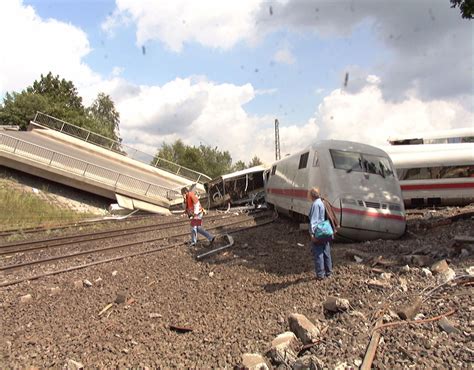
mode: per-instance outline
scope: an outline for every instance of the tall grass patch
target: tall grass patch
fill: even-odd
[[[12,229],[19,229],[42,226],[46,227],[78,221],[92,215],[82,213],[78,213],[68,209],[63,209],[52,203],[46,201],[33,194],[17,189],[6,182],[0,181],[0,231]]]

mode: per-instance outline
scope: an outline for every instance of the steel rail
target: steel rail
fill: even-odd
[[[0,231],[0,237],[7,236],[14,234],[27,234],[44,231],[52,231],[61,230],[74,227],[93,225],[112,222],[113,221],[134,221],[145,218],[157,217],[157,215],[140,215],[132,216],[128,218],[115,218],[105,219],[87,220],[68,223],[58,224],[48,226],[26,227],[28,228],[9,229]]]
[[[126,228],[113,230],[99,231],[92,233],[46,239],[28,242],[28,241],[0,246],[0,256],[17,253],[23,253],[43,249],[66,246],[72,244],[80,244],[82,243],[118,237],[126,235],[133,235],[139,233],[156,230],[157,231],[169,229],[182,224],[185,224],[190,221],[186,219],[171,222],[147,225],[137,226]],[[230,216],[212,216],[208,220],[213,221],[233,217],[229,215]],[[22,246],[33,246],[30,248],[14,248]]]
[[[68,272],[85,268],[90,267],[96,265],[117,261],[122,259],[144,255],[158,252],[169,249],[184,245],[182,242],[164,246],[145,251],[136,252],[107,259],[93,262],[85,264],[74,266],[67,268],[35,275],[30,277],[27,277],[13,281],[9,281],[0,283],[0,287],[5,287],[18,284],[22,282],[36,280],[44,277],[56,275],[62,273]],[[271,220],[263,222],[259,224],[246,227],[236,230],[228,234],[232,235],[240,232],[259,227],[275,222],[273,217]]]
[[[143,240],[130,243],[126,243],[102,248],[95,249],[91,249],[84,251],[77,252],[69,254],[56,256],[38,260],[35,260],[17,264],[4,266],[0,267],[0,271],[6,271],[23,267],[28,266],[59,260],[75,257],[88,254],[92,254],[110,250],[143,244],[157,241],[167,239],[185,236],[189,235],[189,231],[177,234],[165,236],[155,237]],[[242,220],[236,221],[229,223],[208,228],[210,230],[247,222],[252,220],[246,219],[248,220]],[[265,215],[255,217],[253,220],[260,218],[265,217]]]

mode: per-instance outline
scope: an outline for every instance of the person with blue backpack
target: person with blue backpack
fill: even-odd
[[[330,276],[332,273],[331,242],[333,239],[334,231],[329,220],[326,219],[326,211],[325,206],[320,196],[319,189],[317,188],[312,188],[309,193],[312,204],[308,215],[309,221],[309,231],[311,236],[311,240],[310,244],[314,260],[316,276],[319,281]]]

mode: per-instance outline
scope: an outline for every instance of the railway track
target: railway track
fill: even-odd
[[[82,243],[138,234],[150,231],[160,231],[177,227],[188,225],[190,220],[184,219],[182,220],[146,225],[133,226],[111,230],[98,231],[94,232],[41,239],[30,241],[28,240],[0,245],[0,256],[15,253],[24,253],[33,251]],[[211,216],[206,218],[206,222],[211,222],[232,217],[233,216]]]
[[[51,232],[64,230],[70,228],[104,224],[115,222],[135,221],[143,219],[149,219],[159,216],[147,214],[149,215],[134,215],[127,218],[113,218],[101,220],[96,220],[82,221],[57,225],[33,227],[25,228],[11,229],[0,231],[0,237],[4,237],[16,234],[26,235],[41,232]]]
[[[90,257],[121,250],[121,255],[110,258],[102,258],[93,262],[43,272],[30,276],[23,276],[0,283],[0,288],[22,282],[78,269],[131,257],[157,252],[183,245],[183,240],[175,242],[175,240],[189,237],[189,230],[182,232],[182,227],[189,224],[189,220],[161,224],[167,229],[180,228],[179,232],[155,236],[137,241],[127,242],[120,242],[122,233],[113,236],[117,241],[112,241],[111,245],[105,247],[90,249],[43,258],[34,258],[26,262],[9,264],[0,267],[0,272],[10,274],[17,272],[22,274],[33,266],[43,266],[79,257]],[[260,212],[253,215],[249,215],[229,217],[215,216],[215,220],[226,220],[222,223],[220,222],[206,228],[210,230],[227,231],[231,234],[248,229],[249,227],[236,228],[236,226],[250,223],[254,223],[250,228],[261,226],[275,221],[270,212]],[[53,238],[48,241],[54,244],[46,245],[36,245],[34,241],[32,246],[25,242],[18,243],[1,247],[3,256],[8,253],[2,248],[15,247],[8,252],[9,256],[20,255],[40,249],[55,247],[64,239]],[[71,245],[75,245],[93,240],[102,240],[106,236],[103,231],[91,235],[98,237],[92,240],[90,235],[84,235],[85,240],[77,240],[78,236],[71,237],[74,241],[69,240]],[[141,250],[130,253],[124,253],[124,250],[137,249]],[[156,242],[164,242],[167,244],[156,247]],[[133,230],[137,233],[143,233],[143,230]],[[48,242],[47,239],[40,242]],[[163,231],[163,228],[156,231]],[[157,225],[153,225],[156,230]],[[231,226],[235,229],[230,230]]]

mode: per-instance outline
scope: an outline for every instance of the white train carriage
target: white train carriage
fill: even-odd
[[[474,202],[474,143],[463,143],[460,144],[401,145],[384,147],[391,157],[399,179],[405,204],[408,207],[413,207],[447,205],[466,205]]]
[[[341,224],[338,237],[351,240],[394,239],[403,235],[406,227],[405,212],[399,183],[393,171],[393,165],[388,155],[380,149],[368,145],[345,141],[328,140],[317,142],[308,148],[274,163],[265,175],[266,201],[280,211],[293,215],[307,216],[311,203],[308,194],[311,187],[318,187],[321,193],[333,206]]]

